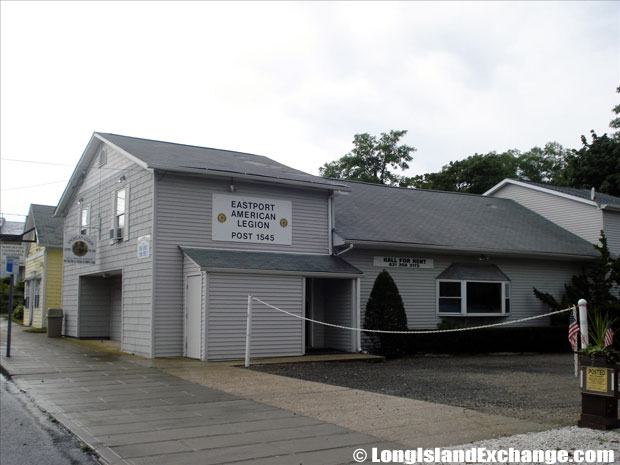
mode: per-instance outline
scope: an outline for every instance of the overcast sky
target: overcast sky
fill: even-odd
[[[581,134],[608,132],[613,107],[620,99],[615,90],[620,83],[620,2],[455,2],[307,2],[0,2],[1,12],[1,197],[0,212],[26,215],[30,203],[56,204],[93,131],[98,131],[265,155],[297,169],[318,175],[318,167],[349,152],[355,133],[377,134],[394,129],[408,129],[404,142],[417,148],[410,174],[438,171],[446,163],[478,153],[516,148],[523,150],[552,141],[578,149]]]

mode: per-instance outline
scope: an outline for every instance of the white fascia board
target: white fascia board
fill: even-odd
[[[616,205],[602,204],[600,207],[601,210],[611,211],[616,212],[620,212],[620,206]]]
[[[575,201],[599,208],[599,205],[595,201],[589,200],[579,197],[540,186],[533,185],[519,181],[510,179],[505,179],[481,195],[485,196],[489,196],[498,191],[507,184],[511,184],[537,191],[542,192]]]
[[[147,163],[131,154],[113,143],[108,140],[104,137],[98,133],[95,133],[94,136],[106,144],[110,145],[112,147],[121,154],[132,161],[134,163],[146,170],[151,170]]]
[[[226,268],[211,267],[205,266],[200,269],[209,273],[224,273],[247,274],[281,275],[290,276],[313,277],[341,279],[361,278],[364,274],[342,273],[314,272],[279,270],[252,269]]]
[[[461,248],[446,246],[391,242],[383,242],[347,239],[346,243],[354,245],[359,248],[372,249],[422,251],[439,253],[444,254],[450,253],[457,254],[482,254],[490,256],[502,256],[528,258],[551,258],[557,260],[574,260],[589,261],[599,258],[595,255],[561,254],[545,252],[505,250],[476,248]]]

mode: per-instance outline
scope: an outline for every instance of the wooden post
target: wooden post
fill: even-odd
[[[585,299],[581,299],[578,301],[579,309],[579,322],[581,337],[581,350],[585,349],[589,344],[588,326],[587,309],[587,302]]]
[[[246,336],[245,359],[245,367],[249,369],[250,363],[250,355],[251,333],[252,306],[252,299],[253,299],[252,295],[248,295],[247,313],[246,322]]]

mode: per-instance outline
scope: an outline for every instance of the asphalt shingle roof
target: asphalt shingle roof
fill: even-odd
[[[3,234],[18,235],[24,232],[24,222],[8,221],[4,220],[0,225],[0,233]]]
[[[347,241],[360,241],[394,243],[461,250],[480,250],[516,253],[525,253],[569,255],[595,257],[599,254],[590,243],[556,225],[543,217],[511,200],[484,196],[417,189],[397,188],[374,184],[346,181],[352,192],[336,194],[334,203],[336,226],[336,232]]]
[[[358,269],[339,257],[327,255],[301,254],[261,252],[235,251],[212,249],[188,248],[182,247],[183,252],[187,255],[202,268],[209,269],[236,269],[266,271],[283,271],[334,274],[363,274]]]
[[[519,181],[521,182],[559,192],[588,200],[591,200],[591,190],[560,186],[549,184],[527,181]],[[620,206],[620,198],[596,191],[594,201],[600,204],[606,204]]]
[[[104,133],[97,133],[106,140],[146,163],[150,168],[173,171],[204,170],[205,174],[249,175],[262,178],[266,180],[286,180],[325,186],[329,188],[330,186],[337,187],[343,185],[338,181],[332,181],[291,168],[264,156],[224,150],[157,141]]]
[[[496,265],[483,263],[479,264],[473,263],[453,263],[436,278],[439,279],[463,280],[478,281],[511,281]]]
[[[64,219],[52,216],[56,207],[36,204],[32,204],[30,210],[36,231],[39,245],[46,247],[63,247],[63,229]]]

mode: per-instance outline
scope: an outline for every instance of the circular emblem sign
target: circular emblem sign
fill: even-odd
[[[81,257],[85,256],[88,252],[88,245],[86,242],[82,241],[76,241],[72,246],[72,250],[75,256],[80,257]]]
[[[283,217],[280,221],[280,223],[281,227],[286,228],[288,224],[288,221],[284,218]]]
[[[225,214],[221,213],[217,216],[217,218],[220,223],[224,223],[226,220],[227,219]]]

